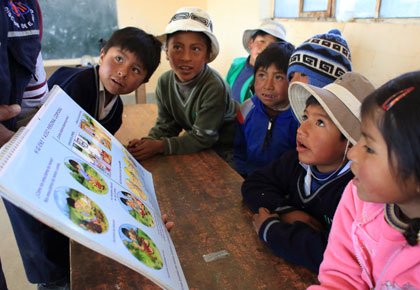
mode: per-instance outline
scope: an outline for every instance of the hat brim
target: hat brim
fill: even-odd
[[[249,29],[244,31],[243,36],[243,46],[248,53],[252,52],[248,46],[248,45],[251,38],[258,30],[263,31],[268,34],[271,35],[276,38],[286,41],[285,36],[286,35],[280,35],[280,34],[273,31],[274,30],[267,29],[263,27],[264,28],[253,29]]]
[[[356,144],[360,137],[360,121],[357,115],[356,115],[333,93],[327,89],[317,87],[307,84],[299,82],[293,82],[289,87],[289,100],[292,108],[300,123],[302,121],[302,117],[306,108],[306,101],[310,96],[314,96],[340,131],[352,144]],[[355,98],[348,90],[347,92],[350,96],[340,96],[343,98]]]

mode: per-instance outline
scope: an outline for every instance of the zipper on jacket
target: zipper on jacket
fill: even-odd
[[[263,146],[262,148],[262,152],[266,151],[265,150],[272,138],[273,123],[273,119],[271,118],[270,117],[266,133],[264,140]]]
[[[394,252],[387,262],[385,266],[382,270],[377,282],[374,289],[381,289],[380,286],[381,286],[380,284],[382,279],[385,274],[386,270],[388,270],[389,266],[391,265],[393,261],[396,257],[408,244],[405,244]]]

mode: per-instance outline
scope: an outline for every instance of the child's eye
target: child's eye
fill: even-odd
[[[364,149],[365,148],[367,153],[371,154],[374,153],[374,150],[367,145],[364,145]]]
[[[116,56],[115,58],[117,62],[122,62],[123,58],[120,56]]]
[[[181,48],[179,45],[175,45],[174,44],[173,49],[178,50]]]
[[[201,50],[201,48],[199,47],[193,47],[192,50],[196,52],[202,51]]]
[[[317,126],[324,127],[325,125],[324,121],[320,120],[317,120],[316,122]]]
[[[275,75],[275,79],[278,81],[280,81],[284,79],[285,78],[281,75],[277,75],[276,77]]]
[[[265,73],[258,73],[257,76],[259,78],[264,79],[265,77]]]
[[[136,74],[140,74],[140,70],[137,68],[133,68],[132,71]]]
[[[306,121],[308,118],[306,114],[302,115],[302,121]]]

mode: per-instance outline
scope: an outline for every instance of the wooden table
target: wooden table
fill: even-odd
[[[202,152],[188,155],[158,156],[146,161],[141,164],[153,174],[157,196],[162,212],[168,214],[175,223],[175,228],[170,232],[190,289],[304,289],[309,285],[316,282],[316,275],[312,272],[275,256],[258,237],[253,229],[251,221],[252,214],[242,201],[240,190],[243,179],[210,149]],[[72,241],[71,246],[71,279],[72,289],[159,289],[154,284],[139,274],[112,260],[88,249]],[[142,136],[133,129],[140,131],[137,125],[130,129],[126,120],[134,112],[153,110],[142,105],[130,105],[125,112],[123,127],[117,134],[120,139]],[[219,251],[224,249],[229,252],[229,256],[212,262],[204,262],[203,255]],[[137,115],[133,117],[139,120],[141,116]]]

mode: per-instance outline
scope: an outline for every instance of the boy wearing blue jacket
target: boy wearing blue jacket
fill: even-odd
[[[255,170],[264,167],[281,156],[285,152],[295,148],[296,142],[296,132],[298,124],[290,108],[288,97],[288,89],[289,83],[287,79],[287,70],[290,57],[294,50],[294,46],[287,42],[277,43],[270,44],[257,58],[254,67],[254,85],[256,94],[252,98],[247,100],[241,105],[237,115],[237,127],[234,145],[234,154],[235,168],[244,178]]]

